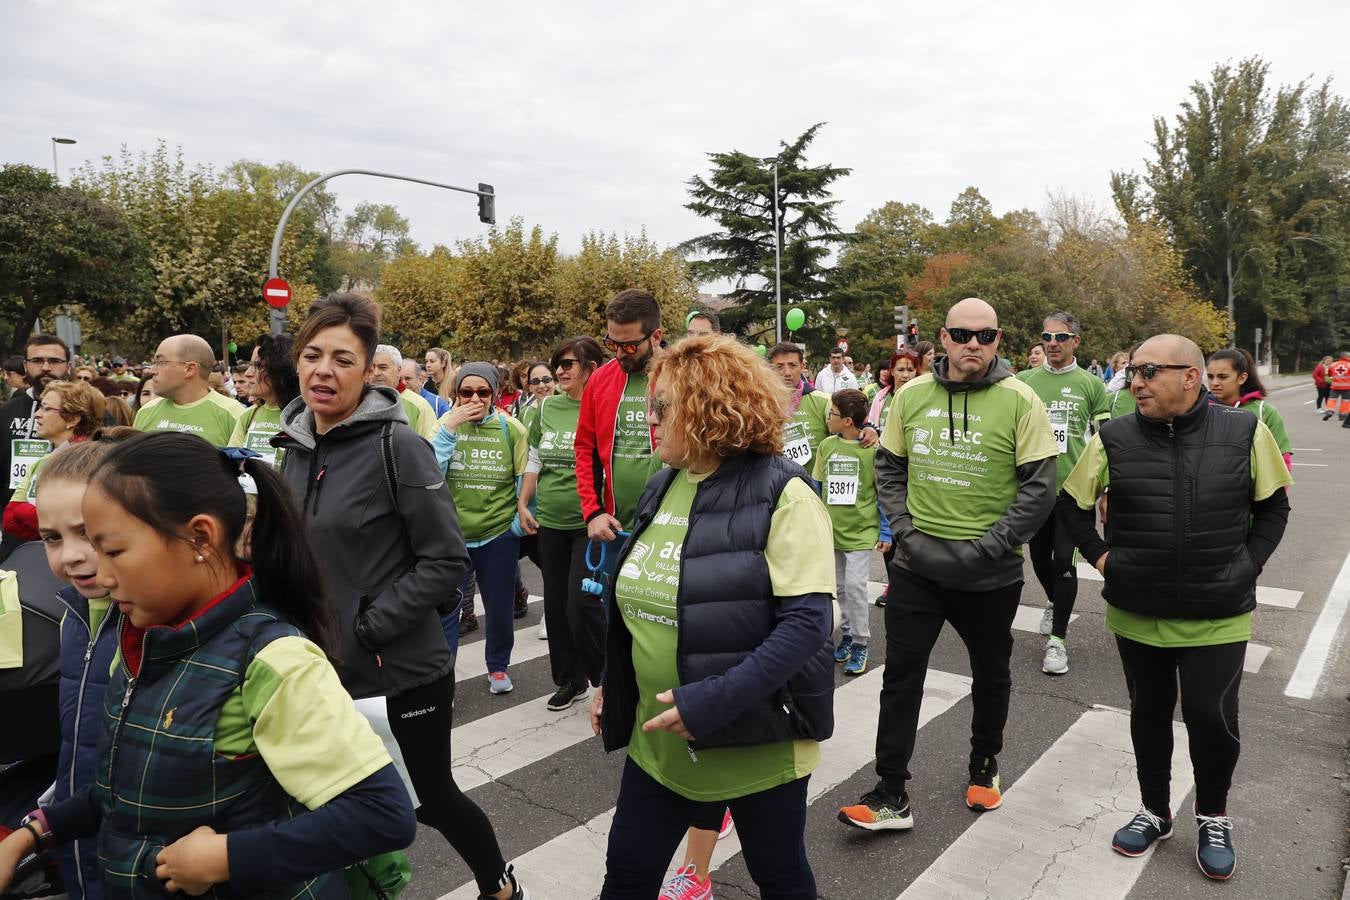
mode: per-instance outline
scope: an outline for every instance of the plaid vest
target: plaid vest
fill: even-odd
[[[222,833],[294,817],[305,809],[284,792],[257,753],[230,759],[215,752],[215,732],[220,712],[230,694],[242,686],[245,674],[256,653],[274,639],[299,633],[279,612],[259,603],[252,579],[181,627],[153,627],[144,632],[139,673],[132,677],[125,661],[120,662],[109,683],[104,703],[104,729],[93,791],[102,813],[98,847],[106,898],[168,897],[155,871],[159,850],[204,824]],[[339,889],[346,896],[341,873],[336,878],[326,875],[273,892],[274,897],[314,897]],[[226,882],[202,895],[208,897],[236,897]],[[119,626],[118,645],[124,647],[125,618]]]

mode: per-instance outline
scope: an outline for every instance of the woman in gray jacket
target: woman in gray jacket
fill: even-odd
[[[353,698],[385,697],[389,724],[420,802],[418,820],[437,829],[472,868],[482,897],[523,900],[525,895],[504,860],[488,817],[453,783],[450,741],[455,663],[435,608],[464,578],[471,567],[454,506],[430,445],[410,429],[395,391],[365,383],[379,337],[379,309],[371,300],[352,294],[333,294],[314,303],[295,340],[301,394],[282,411],[282,432],[272,443],[286,451],[281,475],[300,500],[342,625],[340,658],[333,662]]]

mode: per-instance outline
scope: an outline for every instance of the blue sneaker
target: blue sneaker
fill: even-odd
[[[868,659],[868,646],[864,644],[854,643],[851,648],[850,654],[842,672],[848,676],[855,676],[863,674],[866,670]]]
[[[1205,876],[1215,880],[1228,880],[1235,870],[1236,858],[1232,837],[1233,821],[1225,815],[1211,816],[1197,814],[1196,819],[1199,830],[1196,854],[1197,863]]]
[[[836,663],[846,663],[850,658],[853,645],[852,637],[848,634],[844,634],[841,641],[835,651],[834,658]]]
[[[1156,841],[1169,839],[1173,834],[1172,820],[1159,817],[1146,808],[1141,808],[1131,822],[1116,832],[1112,842],[1112,849],[1121,854],[1130,857],[1142,856]]]
[[[504,694],[513,691],[513,684],[508,674],[504,671],[499,671],[490,673],[489,678],[489,689],[492,694]]]

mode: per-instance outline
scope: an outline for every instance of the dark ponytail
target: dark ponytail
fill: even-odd
[[[239,482],[240,464],[198,436],[175,432],[153,432],[139,435],[117,443],[91,479],[108,497],[170,541],[187,539],[183,530],[195,515],[209,515],[222,523],[227,540],[225,563],[233,567],[242,561],[234,555],[247,524],[247,498]],[[284,613],[288,620],[331,657],[337,648],[337,629],[332,607],[325,595],[322,576],[309,536],[291,495],[272,467],[259,458],[248,458],[243,468],[257,486],[257,508],[250,541],[254,577],[261,600]]]

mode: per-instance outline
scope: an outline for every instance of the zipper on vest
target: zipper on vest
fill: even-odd
[[[117,722],[110,741],[108,773],[109,795],[110,801],[116,798],[114,774],[116,770],[116,755],[121,733],[125,725],[129,705],[139,676],[131,673],[124,657],[121,664],[128,679],[121,702]],[[148,640],[148,631],[143,634],[141,648],[141,666],[146,664],[145,653]],[[125,616],[118,624],[118,645],[121,646],[126,620]]]
[[[1182,572],[1182,552],[1184,537],[1183,519],[1185,512],[1185,497],[1183,463],[1181,448],[1172,423],[1168,423],[1168,433],[1172,446],[1173,465],[1174,535],[1173,545],[1176,549],[1174,556],[1175,602],[1179,605],[1182,598],[1183,577]]]
[[[72,750],[70,768],[68,774],[68,790],[72,796],[75,792],[75,777],[79,751],[79,737],[81,728],[83,700],[88,678],[89,663],[98,638],[102,633],[111,616],[105,613],[96,631],[91,631],[87,619],[81,619],[77,613],[75,618],[85,624],[89,639],[84,657],[76,699],[77,703],[72,734]],[[77,880],[83,893],[85,887],[79,840],[72,843]],[[74,613],[74,609],[67,604],[68,608]]]

